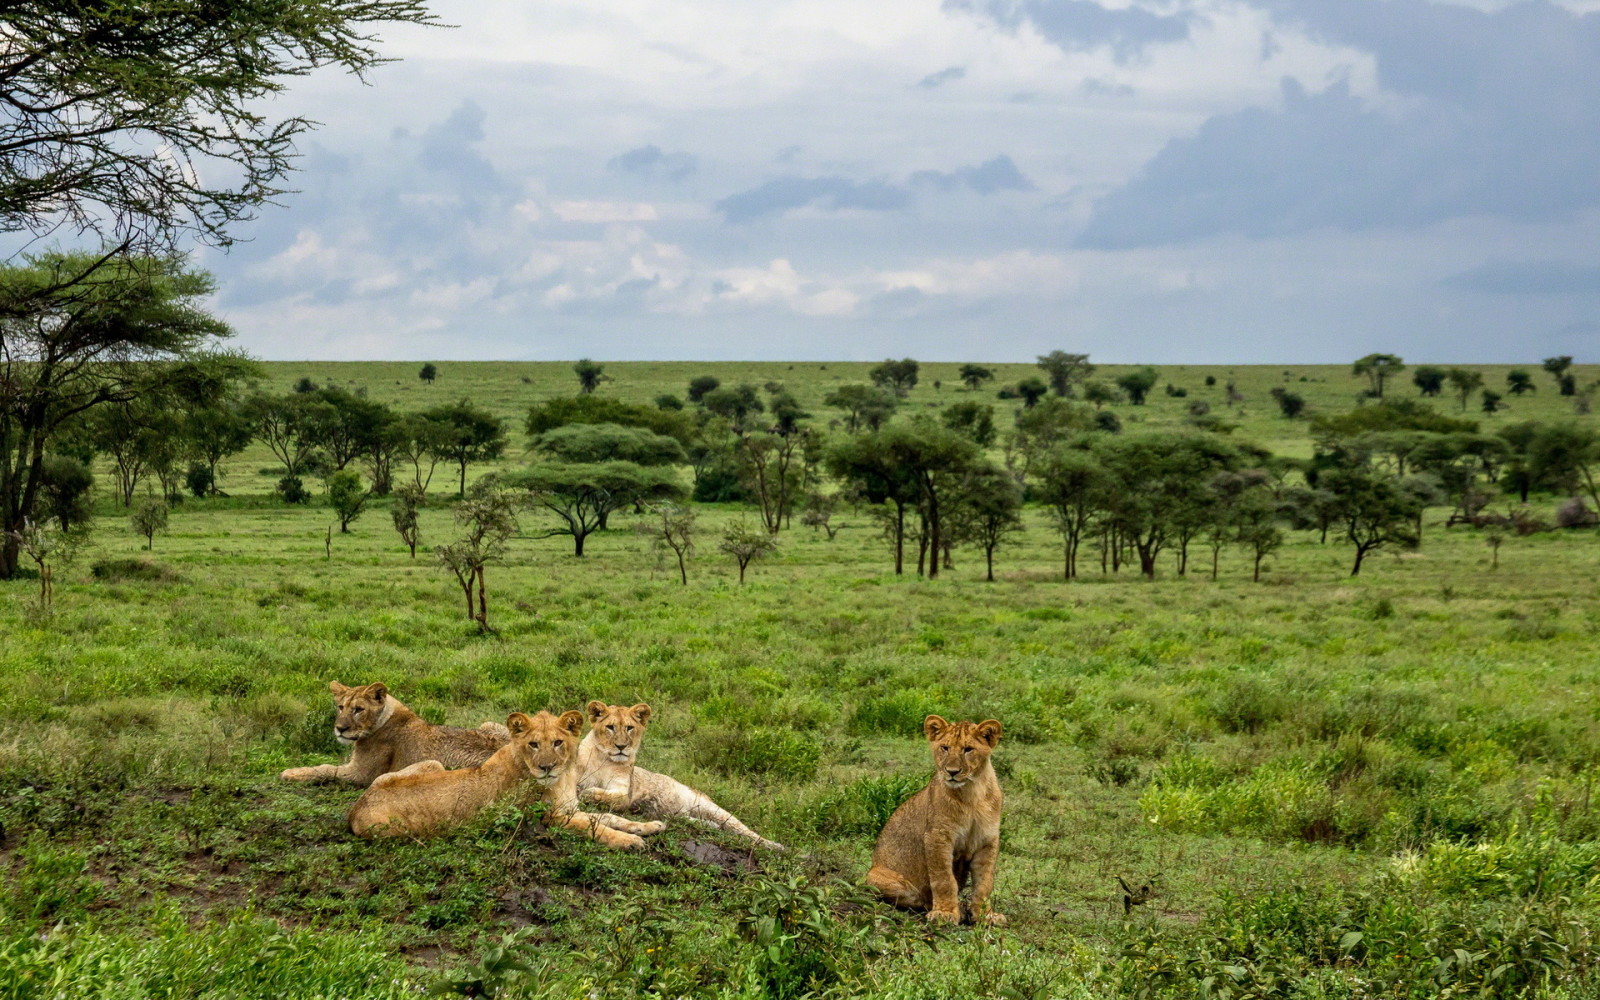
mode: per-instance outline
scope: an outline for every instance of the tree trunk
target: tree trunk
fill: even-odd
[[[575,531],[573,533],[575,548],[575,556],[580,558],[584,556],[584,544],[587,532]]]
[[[989,582],[993,582],[994,578],[993,569],[993,546],[989,546],[985,549],[987,570],[986,579]]]
[[[904,504],[897,501],[896,506],[895,537],[895,572],[896,576],[903,575],[904,559],[904,528],[905,524],[904,511]]]
[[[477,601],[478,605],[476,618],[481,632],[491,631],[487,622],[486,599],[485,568],[481,563],[476,569],[476,574],[478,590]]]
[[[685,560],[683,550],[677,550],[676,552],[680,573],[681,584],[687,586],[687,580]]]
[[[1366,551],[1365,546],[1357,545],[1353,567],[1350,575],[1353,577],[1359,574]]]
[[[741,560],[738,562],[739,572],[739,583],[742,587],[745,581],[745,572],[747,565],[747,560]]]
[[[1218,578],[1218,566],[1220,549],[1213,547],[1213,557],[1211,571],[1211,579],[1214,583]]]
[[[458,498],[464,498],[465,484],[465,477],[468,463],[466,459],[462,458],[459,462],[459,481]]]
[[[1259,583],[1260,579],[1261,563],[1265,553],[1259,552],[1255,552],[1253,582]]]

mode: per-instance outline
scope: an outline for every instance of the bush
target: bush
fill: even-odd
[[[856,706],[846,725],[846,731],[852,735],[865,736],[902,736],[908,738],[921,737],[924,719],[930,714],[934,714],[941,709],[941,699],[937,694],[911,691],[901,691],[882,697],[864,701]]]
[[[143,558],[122,558],[120,559],[104,559],[94,562],[91,567],[91,574],[97,580],[110,583],[123,582],[152,582],[165,583],[176,582],[179,578],[177,574],[169,568]]]
[[[708,768],[724,775],[764,775],[779,780],[806,782],[814,778],[820,765],[822,752],[820,742],[803,734],[782,730],[713,730],[696,734],[690,745],[690,760],[697,766]]]
[[[303,481],[297,476],[290,475],[281,478],[274,489],[286,504],[302,504],[310,501],[311,495],[305,487]]]
[[[185,474],[185,486],[195,498],[204,498],[210,496],[215,487],[215,480],[210,468],[202,463],[191,463],[188,467]]]
[[[1600,523],[1600,519],[1593,511],[1589,510],[1581,497],[1574,496],[1562,502],[1557,508],[1555,514],[1555,525],[1560,528],[1575,528],[1592,527]]]
[[[825,837],[875,837],[897,808],[928,783],[926,774],[868,776],[838,787],[805,807],[799,821]]]

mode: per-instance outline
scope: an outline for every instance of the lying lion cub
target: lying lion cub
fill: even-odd
[[[635,760],[651,715],[650,705],[640,703],[629,708],[593,700],[586,705],[592,723],[578,750],[578,788],[581,799],[615,809],[628,809],[659,818],[683,817],[707,826],[730,830],[764,848],[783,852],[783,845],[760,836],[705,795],[667,776],[636,766]]]
[[[572,763],[581,731],[581,714],[571,710],[558,718],[544,711],[531,718],[515,712],[506,719],[511,741],[478,767],[447,771],[438,760],[421,761],[400,771],[379,776],[354,804],[347,817],[351,831],[361,836],[426,835],[466,821],[529,778],[537,782],[549,807],[544,822],[584,832],[609,847],[637,849],[645,845],[639,834],[653,834],[664,828],[664,823],[637,823],[607,813],[589,814],[578,811]]]
[[[936,772],[927,786],[898,807],[878,837],[867,881],[893,905],[927,911],[927,921],[957,923],[963,919],[958,895],[970,876],[974,884],[971,900],[971,917],[992,925],[1005,925],[1006,917],[988,910],[998,849],[1002,795],[989,758],[1002,733],[999,721],[950,723],[935,714],[925,719],[924,730],[933,751]]]
[[[499,723],[486,723],[473,730],[427,724],[389,693],[382,682],[353,688],[331,681],[337,712],[333,730],[339,743],[354,746],[350,760],[342,765],[327,764],[283,770],[279,778],[306,781],[344,781],[367,787],[379,776],[431,759],[453,767],[479,765],[507,742],[508,734]]]

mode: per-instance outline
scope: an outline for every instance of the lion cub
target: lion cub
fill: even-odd
[[[353,688],[330,681],[336,707],[335,736],[340,743],[353,746],[351,758],[342,765],[327,764],[282,770],[279,778],[306,781],[340,780],[367,787],[378,776],[433,759],[454,767],[479,765],[508,742],[506,728],[497,723],[486,723],[474,730],[434,725],[424,721],[389,693],[382,682]]]
[[[665,827],[663,823],[636,823],[607,813],[589,814],[578,811],[572,763],[581,731],[581,715],[571,710],[558,718],[545,711],[533,717],[514,712],[506,721],[511,741],[478,767],[447,771],[439,761],[423,761],[396,772],[379,776],[348,812],[350,830],[360,836],[425,835],[466,821],[530,777],[542,788],[541,799],[550,806],[544,822],[584,832],[609,847],[638,849],[645,845],[639,834],[653,834]]]
[[[932,714],[923,723],[935,763],[935,774],[927,786],[898,807],[883,829],[876,844],[867,881],[893,905],[926,911],[929,922],[959,923],[962,917],[958,895],[970,876],[973,883],[970,911],[974,919],[997,926],[1006,924],[1005,916],[988,910],[999,842],[1002,794],[989,758],[1001,735],[1001,724],[995,720],[951,723]]]
[[[659,819],[680,816],[707,826],[729,830],[768,850],[784,851],[784,846],[762,837],[705,795],[667,776],[636,766],[635,761],[652,712],[648,704],[625,707],[592,700],[586,705],[592,725],[578,750],[578,789],[581,799],[615,809],[630,809]]]

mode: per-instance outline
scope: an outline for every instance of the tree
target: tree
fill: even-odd
[[[113,402],[96,408],[87,414],[83,423],[89,440],[97,451],[111,458],[116,477],[118,497],[124,507],[131,507],[139,486],[157,465],[164,471],[172,470],[180,448],[178,416],[158,400],[147,395],[133,400]],[[162,496],[171,497],[163,481]]]
[[[0,579],[9,579],[17,570],[19,549],[14,535],[34,513],[44,460],[56,435],[96,407],[160,394],[202,404],[220,396],[233,380],[255,370],[247,362],[215,351],[217,342],[231,334],[227,326],[202,310],[201,303],[215,289],[210,277],[171,259],[121,258],[107,261],[84,254],[52,252],[0,267],[0,537]]]
[[[980,447],[987,448],[993,445],[997,437],[997,431],[994,420],[994,407],[971,400],[965,400],[946,407],[940,412],[940,419],[944,426],[969,438]]]
[[[720,379],[710,375],[702,375],[689,380],[687,391],[687,397],[690,403],[701,403],[705,395],[715,390],[721,386]]]
[[[328,478],[327,489],[330,506],[337,516],[341,533],[349,533],[348,525],[360,516],[372,494],[365,487],[358,473],[350,470],[337,470]]]
[[[919,363],[912,359],[906,358],[898,361],[887,360],[871,369],[868,376],[874,385],[891,390],[897,397],[905,398],[918,382]]]
[[[743,585],[747,567],[754,560],[775,551],[777,544],[776,538],[763,529],[744,521],[738,521],[725,527],[718,545],[719,551],[732,556],[738,565],[739,585]]]
[[[1401,486],[1397,478],[1361,468],[1336,468],[1323,473],[1316,485],[1332,494],[1334,521],[1343,525],[1345,537],[1356,549],[1351,576],[1358,575],[1367,555],[1385,546],[1414,547],[1417,543],[1415,523],[1418,512],[1416,503]]]
[[[696,427],[695,421],[684,413],[624,402],[615,398],[590,395],[554,397],[530,407],[524,421],[524,431],[531,438],[550,430],[572,424],[609,424],[646,428],[656,433],[671,436],[687,446],[693,438]]]
[[[1157,370],[1147,366],[1116,378],[1116,385],[1124,391],[1133,405],[1144,405],[1147,394],[1154,387],[1158,380]]]
[[[959,370],[959,378],[969,391],[977,391],[983,383],[991,380],[995,377],[992,369],[976,364],[963,364]]]
[[[1052,391],[1059,397],[1072,397],[1075,384],[1088,378],[1095,371],[1095,366],[1089,363],[1087,354],[1070,354],[1059,350],[1055,350],[1046,355],[1037,356],[1037,366],[1043,370]]]
[[[1371,397],[1383,399],[1386,381],[1404,371],[1406,366],[1400,357],[1392,354],[1375,353],[1364,356],[1352,364],[1352,374],[1356,376],[1365,376],[1369,381]]]
[[[88,525],[93,513],[91,500],[94,483],[94,475],[89,465],[69,456],[52,454],[46,456],[40,472],[41,478],[36,511],[40,521],[54,520],[63,534]]]
[[[804,526],[823,531],[830,542],[834,539],[839,529],[831,520],[839,501],[839,493],[823,493],[819,491],[810,493],[807,498],[801,520]]]
[[[798,460],[802,457],[805,438],[801,432],[787,434],[765,433],[744,435],[737,440],[733,452],[746,487],[760,505],[763,524],[770,533],[777,534],[790,510],[793,497],[800,487]]]
[[[742,383],[739,387],[722,387],[707,393],[701,398],[701,403],[708,412],[727,420],[735,432],[743,432],[748,417],[764,412],[765,406],[761,401],[754,386]]]
[[[168,524],[169,507],[165,498],[153,496],[145,496],[134,506],[130,519],[130,525],[135,533],[146,538],[146,551],[153,549],[153,535],[159,531],[165,531]]]
[[[1501,394],[1485,388],[1482,392],[1481,405],[1483,412],[1492,415],[1507,407]]]
[[[1483,377],[1481,373],[1459,368],[1452,368],[1446,373],[1446,378],[1457,393],[1460,404],[1460,409],[1464,411],[1472,393],[1478,390],[1483,385]]]
[[[1096,514],[1105,504],[1109,478],[1092,452],[1083,448],[1060,445],[1048,453],[1037,469],[1035,494],[1049,509],[1052,522],[1063,541],[1063,578],[1069,581],[1077,577],[1077,557],[1080,546]]]
[[[1413,372],[1413,384],[1417,386],[1422,396],[1427,397],[1436,397],[1440,394],[1447,374],[1444,369],[1434,366],[1418,366]]]
[[[862,429],[874,431],[882,427],[894,413],[898,405],[898,398],[891,392],[877,387],[857,384],[840,386],[824,396],[824,404],[847,412],[847,428],[852,434]]]
[[[1018,382],[1013,388],[1015,396],[1022,399],[1026,408],[1031,408],[1037,405],[1048,393],[1049,389],[1045,382],[1035,377],[1031,377]]]
[[[898,464],[882,444],[883,430],[868,434],[848,437],[836,441],[826,454],[825,465],[831,475],[844,482],[855,498],[864,506],[879,513],[894,555],[895,575],[904,573],[904,548],[907,512],[915,510],[921,491],[907,469]]]
[[[611,377],[604,374],[604,366],[586,358],[580,360],[573,365],[573,370],[578,380],[580,388],[580,393],[587,395],[595,392],[603,381],[610,381]]]
[[[1303,413],[1306,405],[1304,397],[1280,386],[1271,389],[1270,394],[1278,404],[1282,416],[1286,419],[1295,419]]]
[[[119,250],[169,251],[187,234],[221,246],[231,242],[230,227],[286,192],[283,183],[295,160],[297,140],[314,125],[303,117],[272,118],[275,97],[316,68],[332,66],[359,76],[384,61],[375,48],[373,26],[383,23],[438,23],[417,0],[312,0],[291,4],[146,4],[8,3],[0,59],[4,112],[0,129],[0,232],[51,233],[64,224]]]
[[[420,539],[419,512],[426,502],[426,494],[424,489],[415,483],[406,483],[395,489],[395,503],[391,510],[391,518],[395,529],[409,549],[411,558],[415,559],[417,546]]]
[[[682,400],[674,394],[667,393],[663,393],[655,396],[653,400],[658,410],[669,411],[680,411],[684,409],[684,404]]]
[[[1560,394],[1564,396],[1573,395],[1577,389],[1575,380],[1568,371],[1573,363],[1573,356],[1553,356],[1543,360],[1542,368],[1554,378],[1557,383]]]
[[[1186,569],[1186,544],[1193,533],[1204,526],[1206,511],[1213,499],[1206,488],[1216,473],[1236,468],[1242,458],[1237,448],[1215,435],[1197,434],[1150,433],[1102,438],[1094,443],[1094,453],[1109,479],[1104,510],[1108,524],[1137,551],[1143,576],[1154,579],[1157,555],[1175,541],[1180,545],[1180,573]]]
[[[661,503],[650,508],[658,520],[637,525],[636,530],[650,538],[653,546],[659,551],[671,551],[675,556],[680,573],[680,583],[687,586],[686,560],[694,551],[694,538],[697,515],[693,508],[679,504]]]
[[[932,555],[926,562],[928,579],[937,578],[943,542],[944,500],[972,469],[978,454],[977,446],[964,436],[926,420],[917,420],[888,426],[876,435],[876,442],[888,462],[899,468],[917,489],[918,509],[922,524],[922,544],[924,553]]]
[[[1117,403],[1122,398],[1120,393],[1110,384],[1097,380],[1093,380],[1085,383],[1083,390],[1083,398],[1098,410],[1105,405]]]
[[[508,442],[505,427],[499,418],[463,399],[455,403],[425,411],[422,416],[447,429],[440,432],[441,457],[449,460],[459,468],[458,497],[465,497],[466,485],[465,480],[467,465],[472,462],[492,461],[501,457]]]
[[[412,484],[425,497],[438,462],[447,456],[451,446],[452,429],[450,424],[419,414],[409,414],[399,419],[393,429],[395,456],[409,463],[413,470]]]
[[[1022,494],[1015,481],[1004,469],[990,462],[983,462],[974,467],[966,476],[954,494],[949,517],[950,538],[957,544],[972,544],[984,552],[986,564],[986,581],[993,582],[993,553],[1011,535],[1025,530],[1022,520]]]
[[[216,486],[219,477],[218,465],[225,459],[244,451],[254,438],[254,428],[241,402],[229,399],[220,401],[214,405],[190,409],[183,414],[182,435],[190,455],[204,465],[207,473],[208,494],[217,495],[222,493]]]
[[[574,543],[574,557],[583,557],[586,537],[600,529],[612,512],[625,506],[681,499],[682,491],[671,468],[645,466],[625,461],[578,463],[552,461],[539,463],[503,477],[507,486],[527,491],[531,504],[555,514],[562,525],[538,537],[571,536]]]
[[[255,436],[264,443],[285,467],[285,478],[298,480],[308,469],[319,450],[323,435],[323,429],[331,415],[331,408],[313,393],[291,393],[280,397],[257,393],[245,400],[242,411],[254,428]]]
[[[1507,388],[1511,394],[1519,396],[1531,392],[1537,392],[1531,373],[1523,369],[1513,369],[1507,373]]]
[[[423,365],[419,371],[419,379],[428,385],[432,385],[438,376],[438,370],[437,366],[430,362]]]
[[[467,606],[467,617],[477,623],[480,632],[491,632],[487,617],[485,568],[487,564],[502,558],[508,541],[520,529],[516,517],[518,497],[498,488],[491,482],[474,485],[473,494],[455,506],[454,519],[463,532],[456,541],[434,548],[436,559],[453,573],[463,591]]]
[[[681,464],[687,460],[682,445],[674,438],[640,427],[630,427],[608,423],[592,424],[569,424],[541,433],[531,440],[532,451],[559,461],[571,463],[593,463],[609,461],[623,461],[652,466]]]

